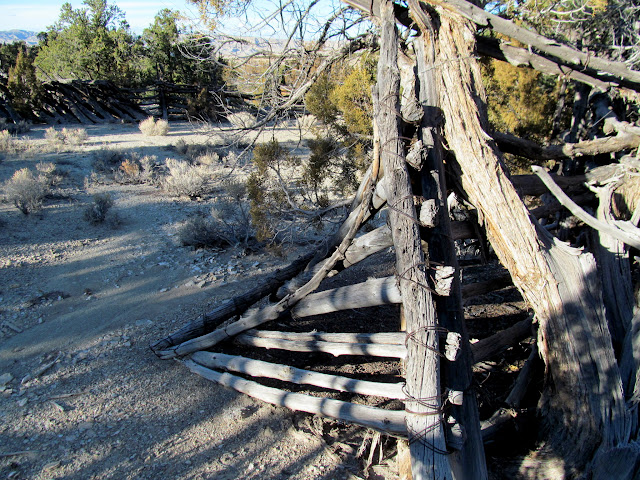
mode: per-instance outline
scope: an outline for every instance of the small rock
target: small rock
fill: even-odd
[[[164,293],[168,291],[169,289],[165,287],[165,288],[160,289],[159,291],[160,293]]]
[[[206,284],[206,281],[202,280],[204,281],[201,281],[196,284],[199,288],[203,288]]]
[[[19,407],[25,407],[28,402],[28,398],[24,397],[19,400],[18,401],[17,403]]]
[[[3,386],[7,385],[10,381],[11,382],[14,378],[12,374],[7,372],[1,375],[0,376],[0,385]]]
[[[43,468],[46,472],[46,470],[50,470],[58,467],[61,465],[61,461],[54,461],[47,463]]]
[[[142,319],[144,320],[139,320],[135,322],[135,326],[139,327],[142,326],[148,326],[153,325],[153,321],[149,319]]]
[[[82,422],[77,427],[80,432],[89,430],[93,427],[93,423],[91,422]]]

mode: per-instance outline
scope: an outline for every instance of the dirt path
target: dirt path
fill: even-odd
[[[304,416],[257,402],[224,389],[189,373],[180,363],[159,361],[147,348],[150,341],[161,338],[229,296],[242,291],[287,260],[264,254],[245,256],[239,251],[199,252],[178,245],[176,229],[189,215],[212,208],[209,200],[195,202],[169,197],[151,185],[94,184],[86,188],[84,179],[90,175],[94,149],[117,146],[164,158],[178,156],[170,147],[181,138],[192,144],[209,139],[188,124],[175,124],[167,137],[144,138],[133,124],[88,127],[89,141],[72,151],[6,159],[0,163],[0,181],[4,182],[16,170],[42,161],[54,162],[65,177],[40,214],[25,216],[10,204],[0,204],[0,463],[2,478],[65,479],[111,478],[116,479],[166,478],[175,479],[331,479],[361,478],[354,455],[357,442],[345,440],[340,450],[326,443]],[[119,221],[92,226],[81,217],[93,194],[107,191],[113,196]],[[370,478],[393,478],[393,465],[378,466]],[[45,143],[43,127],[27,134],[36,143]]]

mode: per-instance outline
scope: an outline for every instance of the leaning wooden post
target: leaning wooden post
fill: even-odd
[[[410,444],[413,480],[430,479],[451,479],[452,475],[448,460],[442,419],[439,368],[438,335],[435,308],[425,271],[427,267],[421,245],[420,233],[401,139],[399,133],[399,71],[397,63],[397,35],[392,3],[384,0],[381,4],[381,47],[378,68],[378,81],[374,97],[374,109],[376,121],[379,129],[381,162],[384,167],[391,228],[396,254],[396,266],[407,326],[406,388],[407,392],[406,419]]]
[[[422,11],[416,0],[409,0],[409,5],[422,33],[413,43],[416,54],[416,93],[425,112],[417,136],[425,148],[421,156],[423,160],[421,175],[423,204],[419,217],[424,220],[423,239],[427,242],[429,259],[437,264],[454,267],[456,273],[450,295],[436,297],[436,306],[440,325],[450,331],[459,334],[461,349],[455,361],[448,361],[443,364],[442,373],[443,388],[464,392],[462,405],[451,405],[447,413],[447,424],[451,426],[447,431],[449,447],[455,446],[449,459],[455,478],[485,480],[488,476],[481,432],[476,394],[473,388],[472,367],[473,361],[462,308],[462,297],[461,276],[454,245],[448,208],[442,147],[439,101],[436,76],[437,62],[435,57],[434,28],[427,15],[421,15]],[[435,209],[427,210],[428,216],[422,213],[429,205],[434,205]]]

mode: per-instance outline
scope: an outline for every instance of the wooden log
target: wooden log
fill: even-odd
[[[374,343],[384,345],[404,345],[406,338],[406,333],[401,332],[363,333],[338,333],[316,332],[302,333],[265,330],[248,330],[247,334],[255,337],[266,338],[276,338],[294,341],[320,341],[340,343]]]
[[[612,77],[599,78],[597,73],[585,72],[567,65],[564,65],[556,59],[546,57],[538,54],[530,49],[517,47],[511,44],[507,41],[502,41],[498,39],[482,35],[476,35],[477,49],[479,54],[488,56],[503,61],[507,62],[514,66],[521,67],[529,67],[548,75],[553,75],[583,83],[591,86],[601,91],[606,91],[610,88],[619,85],[618,80]]]
[[[270,378],[298,384],[311,385],[333,390],[371,396],[377,396],[394,399],[404,399],[405,395],[403,391],[404,383],[390,383],[374,382],[316,372],[242,357],[210,352],[197,352],[192,355],[191,359],[197,363],[208,368],[245,374],[254,377]]]
[[[86,102],[83,94],[76,88],[72,85],[60,84],[61,91],[73,104],[78,110],[80,112],[92,123],[101,123],[105,120],[99,117],[92,111],[84,105]]]
[[[235,337],[235,341],[241,344],[246,345],[270,349],[277,349],[298,352],[320,352],[330,354],[334,356],[353,355],[361,355],[388,358],[404,358],[406,355],[406,348],[402,345],[381,344],[373,343],[355,343],[337,342],[315,341],[311,340],[307,341],[287,340],[276,338],[269,338],[255,337],[245,333]]]
[[[574,143],[565,143],[556,145],[542,146],[530,140],[519,138],[513,135],[494,131],[492,135],[502,152],[508,153],[539,161],[555,159],[563,159],[584,156],[591,156],[609,153],[614,153],[637,148],[640,144],[640,136],[625,132],[612,136]]]
[[[454,272],[452,293],[448,296],[435,298],[439,325],[458,337],[459,351],[452,356],[446,354],[450,346],[445,347],[445,356],[450,361],[442,363],[442,383],[449,391],[450,408],[447,413],[446,428],[447,444],[450,450],[449,461],[455,478],[484,480],[488,477],[476,395],[473,391],[473,347],[469,342],[462,306],[463,297],[481,293],[484,289],[471,290],[474,284],[463,286],[454,241],[459,238],[479,237],[484,253],[488,250],[483,233],[477,225],[470,225],[470,231],[462,235],[458,228],[462,222],[450,222],[444,159],[441,114],[437,77],[439,59],[435,58],[434,41],[434,31],[438,29],[434,17],[425,15],[419,4],[410,1],[409,5],[423,34],[416,42],[416,71],[420,86],[419,93],[419,102],[425,109],[425,115],[419,133],[419,139],[433,140],[433,145],[428,154],[421,175],[422,196],[434,202],[437,207],[432,228],[423,228],[423,236],[428,246],[428,254],[431,261],[451,266]],[[489,288],[496,289],[503,287],[505,282],[511,282],[510,278],[501,281],[497,278]]]
[[[404,421],[405,412],[401,411],[387,410],[330,399],[289,392],[270,387],[263,386],[256,382],[246,380],[228,373],[220,373],[202,366],[191,360],[185,360],[184,364],[193,372],[205,378],[265,402],[295,410],[319,415],[377,430],[390,435],[406,435],[406,429]]]
[[[515,409],[519,408],[526,394],[536,372],[538,370],[537,365],[541,363],[538,352],[537,345],[533,343],[530,354],[517,376],[515,383],[505,401],[508,406]]]
[[[587,224],[596,230],[604,233],[636,249],[640,249],[640,230],[628,222],[617,221],[609,223],[597,219],[589,214],[583,209],[569,198],[553,180],[549,174],[541,167],[533,165],[531,168],[539,177],[558,201],[569,210],[574,215]]]
[[[380,279],[374,279],[358,284],[311,294],[296,305],[291,312],[294,317],[304,317],[329,313],[337,311],[400,303],[401,297],[394,277],[385,277]]]
[[[376,253],[392,246],[393,244],[389,227],[385,225],[359,237],[354,241],[345,254],[345,258],[342,263],[345,269]]]
[[[380,3],[381,28],[377,83],[374,93],[374,116],[379,130],[381,163],[385,171],[387,200],[390,206],[389,217],[396,256],[396,262],[408,334],[413,338],[407,345],[406,376],[408,400],[405,404],[407,430],[409,434],[413,480],[420,480],[428,478],[449,479],[453,477],[447,456],[447,449],[441,416],[440,387],[439,344],[436,329],[436,313],[433,299],[428,288],[428,279],[424,268],[425,258],[422,248],[417,216],[399,128],[399,73],[397,61],[398,41],[392,2],[384,0]]]
[[[589,52],[584,52],[545,37],[518,25],[508,19],[502,18],[464,0],[448,0],[444,2],[432,2],[432,5],[439,7],[441,11],[447,10],[445,15],[459,15],[482,27],[489,28],[498,33],[514,39],[529,47],[529,51],[533,51],[558,64],[565,65],[599,80],[610,82],[636,90],[640,90],[640,72],[633,70],[624,62],[615,62],[608,59],[596,56]],[[380,17],[380,6],[383,0],[343,0],[343,2],[376,17]],[[469,37],[470,45],[475,45],[475,37]]]
[[[533,316],[530,317],[517,323],[510,327],[477,342],[472,345],[472,351],[474,363],[478,363],[486,361],[499,353],[507,347],[515,344],[533,335],[532,334]]]
[[[274,293],[285,282],[300,272],[312,258],[314,254],[310,253],[300,257],[286,267],[277,270],[249,291],[223,302],[210,312],[184,326],[179,330],[154,343],[149,347],[156,353],[208,333],[223,322],[237,315],[244,313],[248,308],[259,300]]]

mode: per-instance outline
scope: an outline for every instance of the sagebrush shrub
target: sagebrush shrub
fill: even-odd
[[[41,208],[43,200],[49,191],[49,186],[47,180],[41,176],[36,176],[26,167],[15,172],[12,177],[5,184],[5,193],[7,200],[13,203],[24,215],[38,211]]]
[[[7,153],[15,153],[16,148],[16,144],[15,137],[7,130],[0,130],[0,152]]]
[[[65,143],[76,146],[81,145],[88,139],[88,135],[85,129],[79,128],[75,129],[71,129],[63,128],[62,133]]]
[[[162,119],[158,119],[157,122],[154,117],[150,116],[139,124],[139,128],[142,134],[146,136],[164,136],[168,134],[169,129],[169,125],[167,121]]]
[[[190,246],[194,248],[219,248],[229,246],[231,241],[227,238],[219,233],[222,231],[221,225],[212,218],[204,218],[201,216],[196,216],[186,221],[178,231],[178,236],[179,240],[183,246]]]
[[[115,149],[105,148],[94,153],[93,166],[94,170],[100,173],[111,173],[117,170],[122,163],[129,157],[133,155],[121,149]]]
[[[22,120],[17,123],[10,123],[4,118],[0,118],[0,131],[6,130],[13,135],[25,133],[29,132],[31,129],[31,125],[29,122]]]
[[[85,220],[94,225],[105,222],[104,221],[108,212],[114,203],[112,196],[108,193],[103,193],[94,195],[92,203],[85,209],[84,216]]]
[[[62,146],[65,142],[65,137],[63,132],[57,131],[54,127],[50,127],[45,130],[45,138],[50,145],[57,146]]]
[[[164,179],[163,184],[165,190],[169,193],[179,196],[187,196],[191,198],[197,197],[207,192],[208,188],[208,181],[210,176],[208,167],[197,165],[193,165],[187,162],[174,159],[166,159],[166,165],[168,172]]]

